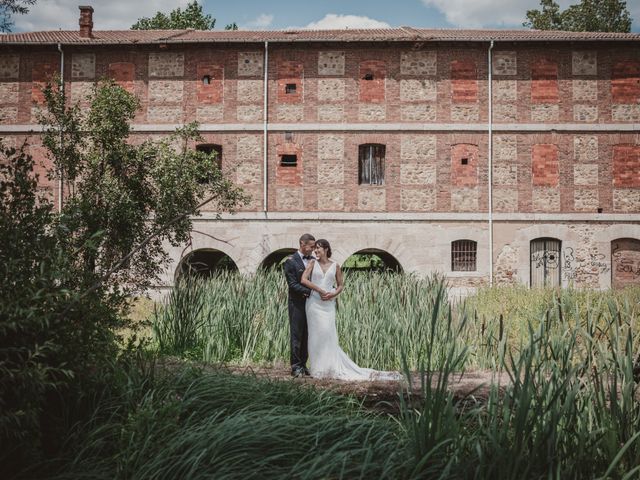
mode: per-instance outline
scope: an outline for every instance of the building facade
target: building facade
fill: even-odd
[[[640,284],[640,34],[521,31],[481,31],[413,29],[318,31],[92,31],[92,9],[81,7],[80,30],[11,34],[0,37],[0,134],[6,144],[18,145],[27,139],[35,159],[47,165],[35,117],[44,100],[40,88],[56,73],[62,74],[69,101],[82,104],[94,83],[103,76],[113,78],[143,102],[133,124],[135,142],[168,134],[178,126],[197,119],[205,142],[193,148],[218,151],[223,173],[245,189],[253,200],[234,214],[205,213],[194,221],[193,246],[170,250],[174,261],[159,287],[171,287],[186,254],[217,260],[227,255],[242,273],[252,273],[296,247],[299,235],[306,232],[329,239],[338,263],[357,252],[373,252],[402,270],[422,274],[440,271],[455,289],[468,289],[492,282],[606,288]],[[56,180],[43,180],[42,187],[59,203],[61,194]]]

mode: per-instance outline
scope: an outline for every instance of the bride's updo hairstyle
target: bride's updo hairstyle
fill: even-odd
[[[318,239],[320,240],[316,240],[316,246],[319,246],[325,249],[326,249],[327,258],[331,258],[332,252],[329,242],[325,239]]]

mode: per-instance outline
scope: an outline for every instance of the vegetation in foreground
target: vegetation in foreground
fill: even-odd
[[[494,367],[507,373],[512,384],[491,387],[487,398],[454,398],[447,386],[454,373],[464,370],[482,351],[467,342],[480,318],[470,317],[463,307],[454,312],[444,298],[444,283],[432,278],[424,293],[434,301],[421,317],[426,324],[419,360],[421,381],[404,384],[404,389],[414,389],[417,383],[421,401],[411,404],[401,401],[400,414],[395,417],[367,411],[350,397],[341,397],[290,381],[271,381],[247,375],[230,374],[222,369],[206,373],[195,368],[169,371],[156,365],[157,353],[150,349],[129,350],[122,355],[109,389],[93,401],[92,416],[71,428],[63,449],[65,455],[34,466],[23,475],[28,478],[47,470],[52,478],[337,478],[500,478],[508,479],[577,478],[636,478],[640,470],[640,406],[634,368],[633,318],[617,305],[616,294],[602,294],[603,308],[576,318],[584,292],[557,292],[549,297],[552,304],[537,322],[528,321],[511,341],[505,321],[501,340],[496,338],[495,354],[488,350],[483,354],[494,359]],[[469,305],[495,293],[487,291],[469,300]],[[540,300],[541,292],[530,292],[532,302]],[[487,307],[487,303],[475,304],[473,312]],[[528,294],[521,291],[512,293],[521,300]],[[377,275],[371,275],[370,282],[380,281]],[[179,288],[174,295],[184,295]]]

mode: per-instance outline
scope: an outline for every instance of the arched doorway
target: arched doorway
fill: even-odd
[[[631,238],[620,238],[611,242],[611,266],[612,288],[621,288],[640,285],[640,240]]]
[[[260,266],[261,269],[266,270],[273,268],[281,268],[285,260],[292,254],[296,252],[296,248],[283,248],[275,251],[269,254],[262,262]]]
[[[538,238],[530,241],[530,285],[532,288],[541,287],[556,287],[561,285],[561,240],[553,238]]]
[[[387,272],[402,273],[403,269],[398,260],[391,254],[383,250],[372,248],[357,251],[347,258],[342,265],[342,269],[346,272],[351,271],[368,271]]]
[[[209,278],[221,272],[238,272],[238,267],[230,256],[219,250],[213,249],[200,249],[188,253],[181,261],[176,272],[176,279],[186,275],[204,278]]]

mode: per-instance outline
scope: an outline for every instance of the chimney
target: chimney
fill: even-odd
[[[80,12],[79,27],[80,25],[80,38],[92,38],[92,32],[93,24],[92,17],[94,9],[90,6],[79,6]]]

